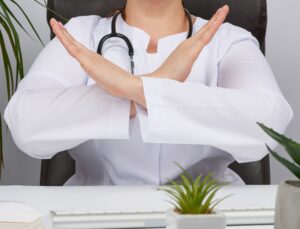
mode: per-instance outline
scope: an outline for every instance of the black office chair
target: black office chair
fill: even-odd
[[[265,48],[265,40],[267,17],[266,0],[184,0],[185,7],[194,15],[207,19],[211,17],[218,7],[223,6],[226,2],[230,7],[230,12],[226,21],[244,28],[251,32],[257,38],[260,43],[260,49],[264,54]],[[95,15],[106,16],[114,9],[123,8],[125,4],[126,0],[83,0],[48,0],[48,7],[68,19],[75,16],[84,15]],[[41,176],[41,185],[55,186],[63,185],[67,179],[73,175],[75,171],[75,163],[66,150],[57,154],[51,159],[42,161]],[[255,162],[239,164],[235,162],[230,165],[230,168],[237,172],[247,184],[270,184],[270,173],[269,156],[266,156],[263,160]],[[47,15],[48,22],[53,17],[60,20],[60,18],[48,10]],[[55,34],[51,33],[51,38],[53,38]]]

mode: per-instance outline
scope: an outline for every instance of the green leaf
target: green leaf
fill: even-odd
[[[229,194],[231,195],[228,195],[224,197],[222,197],[222,198],[215,201],[211,203],[212,205],[210,207],[210,211],[214,211],[213,210],[219,203],[232,196],[233,196],[233,194]]]
[[[185,189],[185,190],[187,194],[188,195],[192,195],[192,190],[190,189],[192,189],[190,181],[186,178],[187,177],[181,174],[180,177],[182,180],[182,184]]]
[[[215,187],[213,191],[208,195],[203,205],[201,207],[200,205],[199,211],[203,213],[208,213],[208,210],[212,200],[214,197],[216,193],[219,189],[221,187]]]
[[[22,29],[29,37],[33,39],[26,29],[24,27],[20,22],[15,16],[11,10],[9,8],[5,2],[3,2],[3,6],[8,13],[10,16],[11,14],[11,16]]]
[[[266,126],[262,123],[258,123],[257,121],[257,123],[264,131],[266,133],[276,141],[281,144],[284,144],[290,140],[283,135],[276,132],[272,129]]]
[[[266,146],[267,148],[274,158],[275,158],[286,167],[298,178],[300,179],[300,166],[299,168],[296,164],[292,163],[284,158],[280,156],[267,145]]]
[[[6,77],[7,95],[9,99],[11,95],[11,79],[13,76],[12,69],[8,53],[6,47],[3,35],[0,29],[0,45],[1,47],[3,60],[5,73]]]
[[[9,0],[12,2],[17,6],[22,13],[26,19],[31,28],[34,32],[36,36],[39,40],[43,46],[45,46],[42,40],[36,30],[31,21],[24,10],[22,8],[15,0]],[[17,20],[14,16],[13,18],[17,21]],[[19,25],[21,24],[17,22]],[[25,32],[27,31],[25,30],[24,30]]]
[[[200,183],[199,187],[198,188],[198,192],[203,192],[203,190],[208,181],[211,177],[211,176],[214,174],[210,173],[209,174],[204,177],[204,178]]]
[[[296,143],[295,145],[293,142],[288,143],[290,144],[285,145],[285,149],[289,155],[295,162],[297,164],[300,166],[300,145]]]
[[[182,171],[184,175],[188,178],[191,183],[193,179],[191,176],[187,171],[187,170],[182,167],[178,162],[174,161],[174,162]]]
[[[194,197],[193,195],[194,202],[195,200],[196,202],[198,190],[200,182],[202,178],[202,174],[200,174],[195,180],[193,183],[193,189],[192,189]]]
[[[169,196],[175,199],[177,203],[178,202],[180,201],[180,197],[179,193],[173,190],[171,189],[173,188],[161,188],[157,190],[161,190],[167,192]]]
[[[3,10],[4,18],[11,30],[14,37],[15,44],[16,50],[17,48],[18,54],[17,63],[15,64],[19,65],[20,75],[20,76],[22,79],[24,75],[23,64],[23,58],[21,49],[20,44],[20,40],[17,32],[14,25],[11,20],[9,15],[6,11],[6,9],[4,5],[2,4],[0,4],[0,6]],[[13,85],[12,86],[13,88]]]
[[[30,37],[30,35],[23,25],[24,25],[22,21],[18,19],[7,4],[2,0],[0,0],[0,24],[1,28],[0,33],[0,44],[5,74],[6,79],[7,95],[9,101],[16,89],[19,79],[23,79],[24,75],[24,69],[23,58],[19,36],[13,21]],[[26,23],[29,24],[35,35],[44,46],[42,40],[40,37],[28,16],[21,6],[19,4],[17,0],[9,0],[22,14],[25,18]],[[12,64],[7,47],[4,37],[5,34],[7,34],[10,45],[12,49],[15,60],[15,64]],[[0,131],[1,132],[0,139],[0,167],[3,162],[3,150],[2,127],[0,123],[1,128]],[[64,19],[67,23],[67,20],[58,14],[54,11],[46,7],[50,11]],[[15,66],[15,75],[12,68],[12,67]],[[44,4],[47,4],[46,0],[44,0]],[[37,0],[34,0],[34,2],[39,3]],[[2,117],[0,113],[0,122]],[[0,175],[1,177],[1,170]]]
[[[218,200],[214,200],[215,194],[218,190],[226,184],[229,184],[226,182],[219,182],[212,177],[214,173],[210,173],[204,177],[201,173],[194,181],[187,171],[182,168],[178,163],[177,165],[184,171],[180,176],[182,182],[182,186],[174,180],[168,179],[171,185],[164,187],[158,189],[166,192],[173,202],[171,202],[181,214],[208,214],[212,212],[213,207],[217,205],[220,201]]]
[[[59,14],[53,10],[51,8],[47,7],[47,4],[45,0],[45,5],[41,4],[38,0],[32,0],[35,2],[40,5],[44,7],[49,11],[57,16],[61,19],[62,19],[64,24],[68,22],[68,19],[67,19],[63,16],[60,14]]]
[[[188,202],[186,194],[179,184],[174,181],[169,179],[169,183],[170,181],[172,185],[173,183],[173,189],[178,192],[178,195],[179,193],[181,199],[186,202]]]
[[[258,124],[267,134],[284,147],[287,152],[292,159],[299,165],[300,165],[300,144],[299,144],[291,139],[290,139],[286,137],[282,134],[280,134],[272,129],[267,127],[263,124],[262,123],[258,123]]]
[[[9,27],[9,26],[5,20],[5,15],[3,15],[0,11],[0,23],[3,27],[4,28],[7,35],[9,39],[11,46],[11,47],[13,51],[16,63],[20,62],[19,61],[19,52],[15,44],[14,38],[12,33]],[[19,75],[22,71],[20,64],[16,64],[16,79],[17,79]],[[11,81],[10,83],[12,86],[12,93],[14,90],[13,84],[14,82],[13,77],[11,77]],[[8,97],[8,101],[10,99],[11,95]]]

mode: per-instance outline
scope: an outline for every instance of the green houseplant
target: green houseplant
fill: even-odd
[[[288,180],[280,184],[278,187],[276,202],[275,219],[275,229],[300,229],[300,144],[291,139],[288,138],[282,134],[279,133],[261,123],[257,123],[268,135],[282,146],[283,146],[287,153],[289,155],[293,162],[290,161],[282,157],[274,151],[267,145],[266,146],[271,155],[287,168],[290,172],[294,174],[299,180]]]
[[[19,26],[26,34],[32,38],[30,34],[23,25],[24,23],[21,19],[16,17],[14,13],[12,8],[15,7],[24,16],[25,22],[33,31],[34,35],[44,47],[43,42],[31,21],[27,14],[16,0],[0,0],[0,44],[4,68],[5,75],[2,77],[6,77],[5,78],[7,101],[11,98],[17,87],[19,81],[24,78],[24,71],[23,58],[21,46],[21,42],[17,31],[16,26]],[[0,178],[1,176],[1,172],[4,165],[3,160],[3,139],[2,130],[4,125],[2,125],[2,110],[0,113]],[[40,2],[37,0],[32,1],[46,8],[60,17],[64,22],[68,21],[63,17],[47,7],[47,1]],[[12,51],[12,58],[9,54],[9,47]],[[9,39],[5,39],[5,34],[6,36]]]
[[[225,182],[220,182],[213,178],[213,173],[208,174],[207,176],[199,175],[194,181],[185,169],[183,169],[177,162],[176,164],[180,167],[183,172],[180,176],[181,180],[181,183],[169,179],[170,185],[158,188],[157,189],[166,192],[171,199],[171,203],[174,207],[173,209],[169,209],[166,213],[167,219],[167,229],[175,228],[180,229],[187,228],[192,229],[197,228],[224,229],[226,226],[226,222],[225,215],[214,210],[217,205],[228,196],[220,199],[215,199],[216,192],[226,184]]]

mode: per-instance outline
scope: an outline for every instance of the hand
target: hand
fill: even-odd
[[[103,57],[97,53],[90,50],[71,36],[67,30],[66,30],[61,22],[57,22],[53,17],[50,21],[50,24],[54,33],[59,40],[66,49],[68,53],[78,61],[83,69],[105,90],[112,94],[112,95],[128,99],[134,97],[129,93],[132,93],[133,81],[133,75],[124,70]]]
[[[229,12],[229,6],[225,5],[217,11],[211,19],[196,33],[191,37],[183,42],[174,50],[163,64],[153,73],[148,75],[149,77],[166,78],[173,79],[181,82],[185,81],[189,74],[195,61],[200,54],[202,50],[212,39],[214,35],[224,21]]]
[[[64,27],[62,23],[56,21],[53,17],[50,22],[52,29],[56,36],[71,56],[75,58],[79,62],[81,66],[100,86],[111,94],[115,96],[126,98],[131,100],[130,118],[134,117],[136,113],[135,105],[131,99],[136,97],[136,92],[141,93],[141,82],[139,78],[132,75],[104,58],[96,53],[88,49],[83,45],[74,39]]]

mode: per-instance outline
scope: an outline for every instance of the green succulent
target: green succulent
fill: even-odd
[[[17,88],[18,82],[24,78],[24,71],[23,58],[20,39],[15,25],[18,25],[28,36],[32,38],[30,34],[23,25],[25,23],[15,16],[11,8],[13,8],[7,3],[10,3],[20,11],[24,17],[26,24],[28,24],[33,31],[35,35],[44,47],[44,44],[38,33],[26,13],[23,9],[19,4],[17,0],[0,0],[0,52],[2,56],[4,67],[6,88],[7,100],[11,100],[10,99]],[[1,170],[4,165],[3,160],[3,149],[2,126],[2,112],[0,112],[0,178],[1,176]],[[36,3],[46,8],[61,18],[64,22],[68,21],[64,17],[58,14],[51,9],[46,6],[47,2],[43,0],[43,4],[37,0],[32,0]],[[10,47],[13,53],[13,57],[12,58],[9,56],[8,47]],[[8,38],[6,42],[4,37],[5,33]]]
[[[264,131],[266,133],[272,138],[285,148],[286,151],[293,161],[292,163],[288,160],[280,156],[267,145],[266,146],[268,150],[275,159],[276,159],[282,164],[292,173],[299,179],[300,179],[300,144],[288,138],[282,134],[277,133],[277,132],[261,123],[257,123]]]
[[[220,182],[213,178],[213,173],[209,173],[207,176],[199,175],[194,181],[191,176],[185,169],[175,162],[176,164],[183,172],[180,176],[181,182],[179,183],[173,180],[169,179],[170,185],[160,187],[157,189],[166,192],[170,196],[173,201],[168,201],[175,207],[175,211],[181,214],[212,214],[215,207],[223,200],[229,196],[226,196],[220,199],[214,199],[216,193],[222,186],[229,184],[226,182]]]

